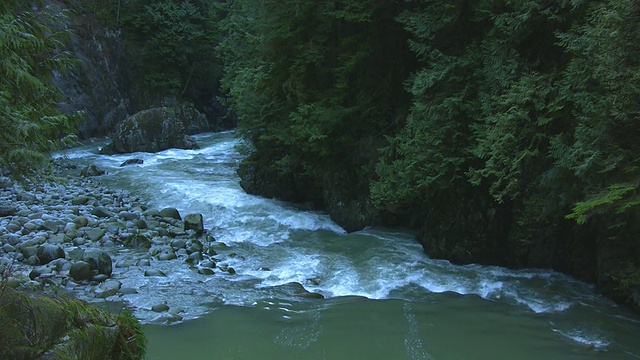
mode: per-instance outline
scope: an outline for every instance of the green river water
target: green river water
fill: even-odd
[[[560,274],[544,270],[513,270],[475,265],[455,266],[445,261],[428,259],[409,231],[375,228],[347,234],[323,213],[301,210],[289,204],[245,194],[239,186],[235,171],[242,157],[236,150],[238,141],[232,132],[197,135],[201,150],[170,150],[155,154],[142,153],[113,156],[98,155],[96,149],[104,143],[99,141],[64,153],[81,164],[95,163],[109,171],[103,182],[136,193],[154,207],[174,206],[183,214],[198,212],[204,214],[205,226],[218,241],[227,244],[235,255],[220,260],[237,271],[235,275],[200,275],[180,261],[158,262],[152,265],[168,274],[166,278],[146,278],[137,269],[115,269],[114,276],[126,286],[139,289],[138,294],[124,295],[120,300],[132,308],[144,324],[149,341],[148,359],[542,359],[640,359],[640,318],[595,293],[593,287]],[[172,322],[149,310],[157,302],[166,302],[170,307],[182,309],[183,322]],[[145,164],[122,168],[117,165],[131,157],[143,158]],[[309,299],[298,296],[302,289],[323,295],[325,299]]]

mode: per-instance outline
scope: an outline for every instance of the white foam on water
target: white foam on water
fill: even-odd
[[[403,304],[403,313],[408,326],[408,331],[403,342],[408,356],[413,360],[430,360],[432,358],[424,348],[424,344],[420,335],[418,322],[409,302]]]
[[[318,255],[298,254],[292,254],[293,258],[271,269],[270,275],[263,280],[260,286],[269,287],[282,285],[294,282],[304,284],[311,274],[314,274],[320,265],[320,260]]]
[[[607,351],[610,341],[606,339],[603,335],[588,331],[576,329],[568,331],[564,331],[557,329],[551,329],[555,332],[558,333],[567,338],[588,348],[591,348],[597,351]]]

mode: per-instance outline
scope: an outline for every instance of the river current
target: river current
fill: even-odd
[[[100,181],[135,194],[155,208],[176,207],[182,214],[203,213],[206,227],[218,241],[227,245],[233,253],[222,262],[236,270],[236,275],[200,275],[180,261],[157,262],[155,266],[167,274],[167,278],[151,278],[129,269],[115,269],[114,274],[125,286],[140,289],[138,294],[124,295],[118,300],[135,308],[149,338],[148,359],[540,359],[640,359],[640,319],[595,292],[592,286],[554,272],[543,270],[514,270],[476,265],[460,266],[427,257],[411,232],[401,229],[371,228],[348,234],[324,213],[302,210],[290,204],[246,194],[240,187],[236,169],[242,158],[234,132],[204,134],[196,136],[200,149],[106,156],[97,154],[102,141],[96,141],[62,154],[82,164],[96,164],[109,172]],[[181,322],[169,324],[147,308],[164,301],[171,307],[183,309]],[[322,294],[325,299],[302,299],[296,290],[301,284],[307,291]],[[145,160],[141,165],[118,167],[122,162],[133,157]]]

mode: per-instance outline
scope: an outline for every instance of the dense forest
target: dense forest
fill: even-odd
[[[171,96],[199,103],[221,88],[223,101],[238,120],[238,134],[247,141],[248,156],[239,170],[244,188],[249,192],[301,203],[310,208],[323,209],[349,231],[369,225],[399,225],[419,229],[418,238],[429,255],[457,262],[552,268],[598,284],[600,290],[625,303],[640,303],[640,224],[638,220],[640,173],[640,47],[640,3],[632,0],[518,0],[392,1],[386,0],[296,1],[290,0],[200,1],[160,0],[109,2],[70,1],[81,11],[94,14],[103,25],[121,30],[128,42],[140,96],[148,98]],[[25,150],[49,150],[46,139],[56,140],[70,123],[50,113],[55,92],[47,87],[47,74],[68,62],[57,38],[36,27],[25,11],[16,17],[17,1],[2,3],[1,62],[2,141],[0,145],[2,165],[13,166]],[[35,37],[22,38],[23,26],[29,26]],[[61,55],[50,58],[54,48]]]

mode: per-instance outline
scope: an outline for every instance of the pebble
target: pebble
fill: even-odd
[[[141,289],[121,284],[130,276],[140,276],[135,267],[144,268],[144,275],[148,277],[167,277],[166,273],[154,267],[150,257],[163,261],[180,260],[171,266],[183,266],[196,272],[213,275],[216,264],[210,259],[217,252],[211,247],[202,245],[216,240],[205,231],[202,235],[202,216],[198,214],[188,214],[183,221],[177,208],[168,207],[161,210],[149,209],[136,198],[123,191],[107,189],[94,180],[71,174],[64,182],[37,184],[27,181],[27,185],[15,184],[9,179],[0,175],[0,184],[10,184],[0,188],[0,204],[9,204],[0,206],[0,255],[6,254],[2,259],[15,262],[15,274],[6,281],[8,286],[39,291],[58,285],[83,297],[111,298],[118,295],[138,294]],[[180,309],[171,312],[166,302],[152,306],[153,311],[165,314],[175,321],[181,320]],[[225,249],[224,245],[220,245],[215,249]],[[193,266],[185,264],[186,259],[190,261]],[[226,268],[227,272],[232,273],[232,268]]]

